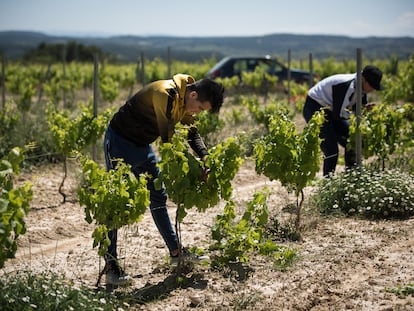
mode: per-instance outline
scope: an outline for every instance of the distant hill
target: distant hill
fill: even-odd
[[[35,48],[42,42],[53,44],[74,41],[86,45],[95,45],[107,53],[114,54],[121,62],[136,62],[142,52],[149,59],[157,57],[165,60],[168,56],[168,48],[170,48],[171,56],[175,59],[186,61],[197,61],[214,56],[218,59],[228,55],[271,55],[286,58],[289,48],[293,59],[307,59],[310,52],[316,60],[331,57],[338,59],[349,59],[355,57],[357,48],[362,48],[363,56],[372,59],[382,59],[394,56],[401,58],[405,58],[414,53],[414,37],[377,37],[355,38],[344,36],[318,35],[274,34],[262,36],[230,37],[181,37],[159,36],[124,36],[100,37],[52,36],[37,32],[3,31],[0,35],[0,50],[8,59],[17,59],[22,56],[25,50]]]

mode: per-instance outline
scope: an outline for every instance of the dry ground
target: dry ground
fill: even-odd
[[[134,277],[134,285],[122,291],[127,295],[135,295],[144,289],[165,290],[165,295],[148,301],[144,304],[136,303],[131,305],[131,310],[363,310],[414,310],[414,296],[399,297],[385,289],[414,283],[414,219],[402,221],[371,221],[348,218],[322,218],[316,215],[309,214],[302,219],[306,227],[302,241],[288,243],[298,252],[298,260],[285,272],[273,268],[272,261],[265,257],[252,256],[249,266],[252,270],[243,281],[222,272],[212,270],[207,266],[198,266],[187,276],[192,282],[184,288],[168,287],[172,274],[167,265],[167,252],[148,211],[142,222],[123,230],[120,239],[120,252],[125,269]],[[28,232],[20,237],[17,258],[7,261],[0,275],[25,269],[37,272],[48,270],[63,274],[70,279],[93,288],[103,263],[92,246],[91,234],[93,227],[84,220],[84,213],[76,199],[76,166],[72,163],[70,167],[71,174],[64,184],[69,203],[61,204],[62,199],[57,190],[62,177],[62,165],[42,166],[21,175],[21,181],[28,180],[33,183],[34,197],[31,210],[26,219]],[[246,162],[234,180],[234,196],[240,213],[244,208],[244,204],[252,198],[253,192],[266,186],[273,190],[268,205],[273,215],[287,217],[280,210],[294,199],[276,182],[269,182],[266,178],[256,175],[252,163]],[[211,244],[210,228],[216,215],[222,212],[223,204],[202,213],[191,211],[181,226],[184,245],[206,248]],[[173,221],[175,213],[174,203],[169,207]]]

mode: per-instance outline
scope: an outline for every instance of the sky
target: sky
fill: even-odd
[[[259,36],[278,33],[303,34],[342,35],[358,38],[371,36],[392,37],[406,36],[414,37],[414,0],[247,0],[185,0],[56,0],[0,0],[0,31],[13,30],[37,31],[49,34],[89,36],[134,35],[147,36],[162,35],[186,37],[195,36],[199,37],[238,36]]]

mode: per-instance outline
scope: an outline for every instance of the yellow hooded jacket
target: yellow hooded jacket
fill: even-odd
[[[155,81],[147,85],[138,92],[121,107],[111,120],[110,125],[117,133],[138,145],[147,145],[152,143],[160,136],[163,142],[169,142],[174,132],[174,127],[178,122],[189,125],[194,123],[194,117],[185,111],[185,103],[184,101],[187,85],[196,82],[192,76],[184,74],[175,74],[172,79]],[[202,157],[208,153],[207,149],[197,131],[194,129],[189,132],[189,143],[198,156]]]

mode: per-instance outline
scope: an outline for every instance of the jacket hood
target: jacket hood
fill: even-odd
[[[177,87],[178,91],[179,89],[179,94],[180,98],[184,98],[186,90],[188,84],[191,84],[195,82],[195,80],[192,76],[185,74],[176,74],[172,78]]]

